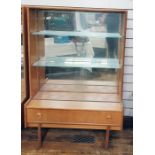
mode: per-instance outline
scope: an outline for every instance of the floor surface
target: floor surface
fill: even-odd
[[[97,130],[88,130],[66,129],[43,129],[44,137],[43,145],[39,150],[37,147],[37,130],[35,129],[30,128],[28,129],[23,129],[22,132],[21,138],[22,142],[21,145],[22,155],[132,155],[133,145],[132,147],[133,139],[133,133],[131,129],[127,129],[120,132],[121,131],[111,131],[110,134],[110,139],[109,148],[107,149],[104,148],[104,139],[105,131]]]

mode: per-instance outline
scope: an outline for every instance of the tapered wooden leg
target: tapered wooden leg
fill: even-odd
[[[108,126],[106,130],[105,141],[105,147],[107,150],[109,142],[110,130],[110,126]]]
[[[39,149],[42,145],[42,137],[41,124],[38,124],[38,147]]]

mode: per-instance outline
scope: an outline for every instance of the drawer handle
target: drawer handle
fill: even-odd
[[[108,119],[112,119],[112,116],[111,115],[107,115],[106,118]]]
[[[37,114],[38,118],[41,118],[42,115],[39,111]]]

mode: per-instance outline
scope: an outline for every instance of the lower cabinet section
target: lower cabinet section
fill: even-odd
[[[104,147],[107,148],[109,143],[109,138],[110,130],[120,130],[122,129],[123,115],[121,108],[119,109],[121,110],[116,109],[116,108],[110,111],[110,110],[101,109],[100,111],[98,106],[97,110],[90,110],[90,107],[87,108],[89,109],[85,109],[81,107],[81,109],[61,109],[62,107],[59,109],[53,108],[57,106],[51,104],[49,109],[49,103],[47,108],[46,109],[46,104],[40,104],[40,107],[38,108],[39,105],[33,105],[34,101],[30,101],[30,103],[25,108],[25,121],[26,127],[37,127],[38,129],[38,147],[41,147],[42,143],[42,128],[69,128],[90,129],[95,129],[106,130]],[[118,106],[116,107],[120,107],[122,106]],[[116,103],[119,104],[121,103]]]
[[[75,101],[67,100],[69,101],[53,100],[46,100],[38,99],[34,98],[25,104],[25,127],[34,127],[38,128],[38,140],[39,148],[42,144],[42,128],[67,128],[88,129],[93,129],[106,130],[105,141],[105,147],[108,148],[110,130],[121,130],[123,125],[123,108],[122,103],[117,100],[114,102],[109,102],[105,101],[101,102],[79,101]],[[83,94],[83,96],[85,95],[89,96],[87,94]]]
[[[53,124],[61,124],[84,125],[92,125],[99,126],[108,125],[116,127],[121,127],[122,123],[122,113],[120,112],[99,111],[95,111],[79,110],[71,110],[53,109],[27,109],[27,122],[32,124],[33,123],[37,123],[48,124],[52,123]]]

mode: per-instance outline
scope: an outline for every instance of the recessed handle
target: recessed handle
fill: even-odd
[[[41,116],[43,115],[39,112],[37,112],[38,119],[39,118],[43,117]]]
[[[107,115],[106,118],[108,119],[112,119],[112,116],[111,115]]]

